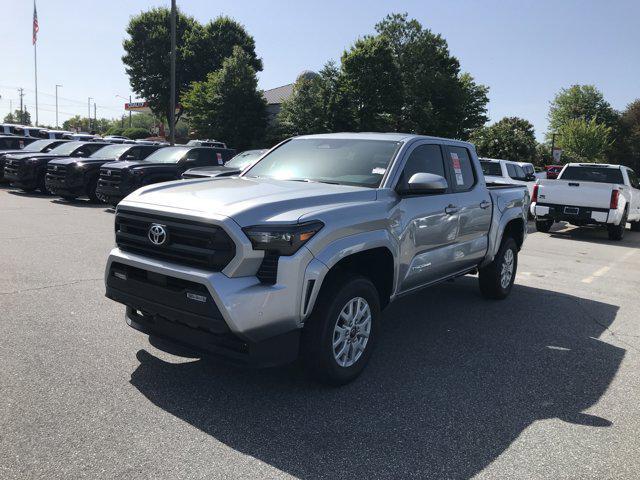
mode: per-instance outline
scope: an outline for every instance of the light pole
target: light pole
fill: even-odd
[[[169,114],[170,140],[170,145],[175,145],[175,114],[176,100],[175,96],[176,80],[176,19],[177,13],[176,0],[171,0],[171,45],[170,68],[170,110]]]
[[[88,127],[89,133],[91,130],[91,100],[93,99],[92,97],[88,97]]]
[[[132,114],[131,109],[132,97],[130,94],[128,101],[129,101],[128,106],[129,104],[129,128],[133,127],[132,126]],[[122,99],[127,100],[127,98],[116,94],[115,96]]]
[[[58,88],[61,88],[62,86],[63,85],[56,84],[55,87],[55,97],[56,117],[56,128],[59,128],[58,113]]]

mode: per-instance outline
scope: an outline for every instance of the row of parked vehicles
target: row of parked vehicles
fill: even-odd
[[[569,219],[573,224],[603,223],[638,226],[640,211],[637,178],[626,166],[567,164],[556,180],[536,180],[530,196],[526,165],[514,170],[512,162],[478,158],[472,144],[460,141],[404,134],[345,133],[302,136],[285,141],[267,151],[245,152],[234,157],[231,149],[190,145],[170,147],[84,142],[66,142],[47,152],[7,154],[4,177],[24,188],[40,188],[41,177],[29,173],[34,166],[45,172],[43,188],[69,198],[84,194],[118,205],[115,216],[115,247],[109,254],[105,273],[106,297],[126,306],[126,324],[148,335],[240,363],[261,366],[279,365],[301,357],[311,373],[324,382],[341,385],[355,379],[367,364],[380,333],[380,312],[391,302],[422,288],[467,274],[477,274],[481,293],[490,300],[507,298],[515,280],[519,253],[527,234],[527,215],[532,212],[541,231],[551,222]],[[521,184],[505,181],[505,174]]]

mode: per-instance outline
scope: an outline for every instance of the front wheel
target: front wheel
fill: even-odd
[[[503,241],[497,254],[491,263],[479,270],[479,284],[482,295],[486,298],[495,299],[503,299],[508,296],[514,283],[517,269],[518,256],[518,251],[516,243],[513,238],[507,237]]]
[[[362,372],[369,360],[379,328],[380,306],[378,294],[374,285],[366,277],[349,275],[345,280],[325,285],[318,298],[313,312],[303,330],[301,347],[304,363],[313,377],[324,383],[335,385],[341,385],[351,382]]]
[[[537,231],[544,233],[548,233],[553,225],[554,221],[552,220],[536,220],[536,227]]]
[[[100,203],[100,200],[96,192],[98,179],[97,178],[91,181],[90,180],[87,190],[87,195],[92,203]]]

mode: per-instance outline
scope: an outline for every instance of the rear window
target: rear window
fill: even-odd
[[[617,168],[602,167],[572,166],[568,166],[559,178],[560,180],[569,180],[584,181],[602,183],[622,183],[624,182],[621,169]]]
[[[481,165],[482,171],[485,176],[489,175],[490,176],[502,176],[501,167],[499,162],[492,162],[480,161]]]

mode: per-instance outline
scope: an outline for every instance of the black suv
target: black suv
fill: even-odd
[[[4,180],[4,167],[7,155],[23,153],[46,153],[61,144],[67,142],[67,140],[44,139],[38,140],[30,138],[28,144],[22,148],[19,147],[11,150],[4,150],[0,149],[0,181]],[[14,137],[18,139],[22,137]]]
[[[103,142],[90,142],[70,141],[59,145],[47,153],[19,153],[7,155],[4,170],[5,179],[11,183],[24,191],[33,191],[38,189],[43,193],[48,193],[45,184],[45,173],[48,162],[57,158],[68,157],[87,157],[105,146],[110,144]]]
[[[72,157],[52,160],[48,163],[45,181],[46,190],[67,200],[71,200],[83,195],[88,196],[91,201],[99,201],[96,192],[100,170],[104,164],[116,161],[132,161],[143,160],[162,146],[157,145],[111,144],[82,159]]]
[[[155,152],[144,160],[119,162],[105,164],[101,169],[96,194],[101,200],[115,206],[121,199],[142,186],[167,181],[180,179],[183,172],[190,168],[202,166],[221,165],[234,156],[236,150],[221,148],[183,146],[165,147]]]
[[[0,153],[12,150],[21,150],[27,145],[37,140],[37,138],[31,137],[9,134],[7,135],[0,135]]]

